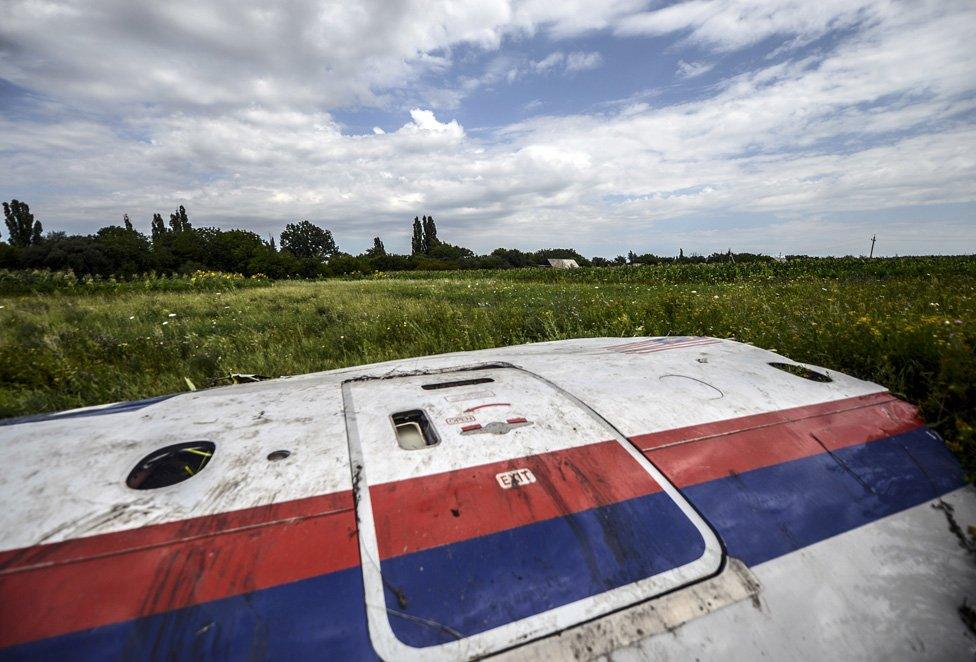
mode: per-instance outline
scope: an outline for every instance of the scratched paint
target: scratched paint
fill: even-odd
[[[669,482],[605,420],[561,389],[522,369],[498,367],[469,371],[469,376],[493,379],[493,400],[467,408],[488,426],[503,426],[504,442],[490,442],[473,429],[445,430],[440,446],[408,454],[390,453],[396,443],[386,422],[370,414],[383,404],[403,400],[439,420],[451,412],[452,400],[422,390],[426,375],[360,381],[345,384],[343,392],[352,459],[364,468],[356,497],[362,557],[377,560],[363,565],[371,639],[381,656],[396,659],[452,659],[460,653],[482,655],[576,624],[718,573],[723,561],[721,547],[713,533]],[[496,525],[489,534],[484,522]]]

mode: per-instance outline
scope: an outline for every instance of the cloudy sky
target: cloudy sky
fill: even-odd
[[[46,228],[88,233],[127,214],[146,232],[151,214],[185,204],[195,226],[246,227],[265,235],[303,217],[333,229],[341,249],[360,253],[377,233],[391,250],[407,251],[412,216],[431,212],[443,239],[473,248],[574,246],[584,253],[753,251],[820,254],[862,254],[877,233],[877,254],[976,252],[976,3],[971,0],[693,0],[677,3],[643,0],[403,0],[307,1],[3,0],[0,42],[0,197],[25,199]]]

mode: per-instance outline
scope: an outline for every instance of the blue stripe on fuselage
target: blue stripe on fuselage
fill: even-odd
[[[716,529],[730,554],[753,566],[938,497],[966,484],[961,467],[939,438],[924,427],[908,433],[722,478],[682,489],[682,493]]]
[[[14,418],[0,419],[0,426],[14,425],[47,421],[108,415],[136,411],[171,398],[180,394],[170,394],[139,400],[122,402],[100,407],[88,408],[72,411],[47,413],[23,416]]]
[[[357,567],[334,573],[151,616],[32,642],[0,650],[0,659],[11,660],[200,659],[376,659],[367,634],[361,570]],[[309,548],[309,554],[326,554],[328,549]]]
[[[381,563],[388,608],[406,616],[389,615],[396,638],[411,646],[424,647],[455,640],[452,631],[468,636],[650,577],[698,559],[705,550],[704,539],[667,494],[661,492],[456,543],[385,560]]]

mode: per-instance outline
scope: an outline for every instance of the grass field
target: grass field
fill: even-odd
[[[971,476],[976,468],[976,356],[976,258],[916,258],[896,260],[826,260],[767,265],[671,265],[554,272],[540,269],[493,272],[453,272],[380,275],[364,279],[305,282],[232,279],[215,275],[171,280],[26,286],[16,274],[0,277],[0,293],[0,418],[154,395],[215,384],[235,371],[273,376],[309,372],[411,356],[582,336],[705,335],[733,338],[773,350],[799,361],[826,366],[883,384],[918,405],[964,461]]]

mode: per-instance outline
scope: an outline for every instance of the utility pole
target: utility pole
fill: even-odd
[[[869,258],[873,258],[873,252],[875,244],[876,239],[876,235],[873,235],[871,239],[871,246]]]

